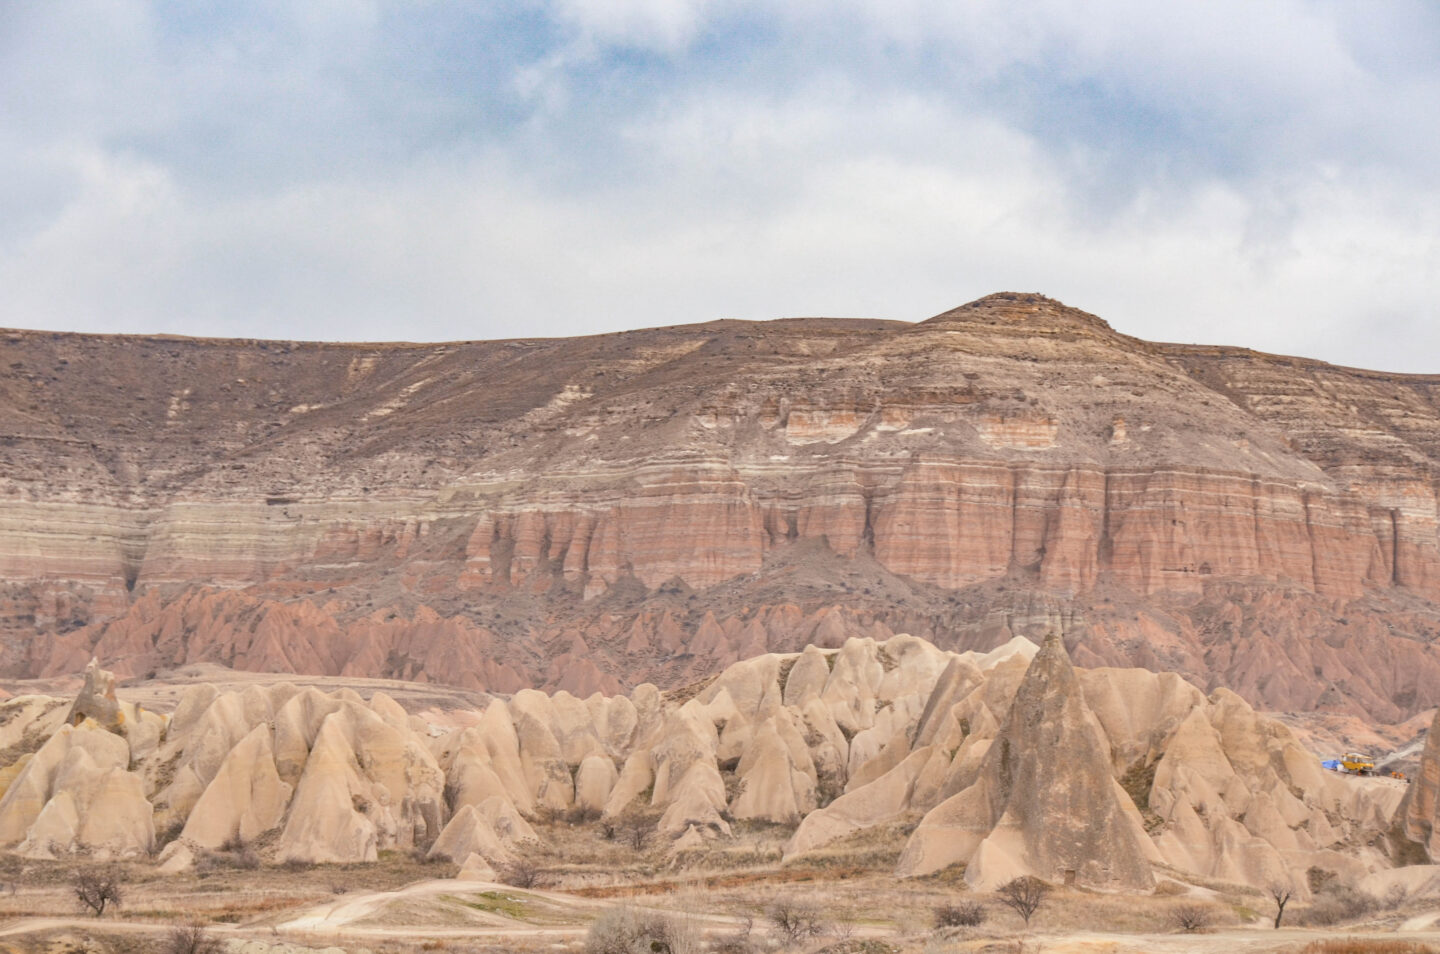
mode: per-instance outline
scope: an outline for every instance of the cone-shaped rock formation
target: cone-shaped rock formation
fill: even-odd
[[[1024,873],[1052,881],[1073,880],[1096,886],[1143,889],[1153,884],[1148,859],[1155,856],[1134,810],[1112,776],[1109,748],[1102,728],[1086,704],[1084,693],[1058,633],[1053,633],[1029,665],[998,737],[989,748],[976,783],[930,811],[913,835],[900,862],[901,874],[924,874],[957,862],[967,863],[966,879],[973,885],[991,888]]]
[[[1424,848],[1432,862],[1440,863],[1440,710],[1438,710],[1428,731],[1417,777],[1408,789],[1397,816],[1404,837]]]

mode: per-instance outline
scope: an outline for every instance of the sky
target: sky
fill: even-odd
[[[718,319],[815,315],[919,320],[995,291],[1038,291],[1104,317],[1118,330],[1149,339],[1238,345],[1387,370],[1440,373],[1440,8],[1427,0],[1206,0],[1200,2],[1013,0],[490,0],[474,3],[385,0],[0,0],[0,327],[335,340],[433,340],[572,335]]]

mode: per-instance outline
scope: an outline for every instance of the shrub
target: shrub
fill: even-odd
[[[522,888],[531,888],[535,886],[539,877],[539,872],[536,866],[528,860],[521,859],[503,867],[499,873],[502,881],[507,884]]]
[[[1191,903],[1177,906],[1171,911],[1169,919],[1172,927],[1185,933],[1197,933],[1209,927],[1213,920],[1213,912],[1207,905]]]
[[[1333,884],[1315,898],[1311,905],[1302,911],[1296,920],[1303,926],[1329,927],[1342,922],[1358,919],[1374,912],[1378,905],[1376,899],[1351,887],[1339,884]]]
[[[219,954],[221,947],[219,940],[208,935],[206,927],[198,922],[172,928],[167,937],[162,949],[164,954]]]
[[[627,907],[617,907],[606,911],[592,923],[587,933],[584,949],[585,954],[699,954],[702,945],[699,933],[689,921],[672,915],[651,911],[642,911]]]
[[[781,901],[769,907],[767,917],[781,935],[792,944],[815,938],[827,933],[827,926],[819,912],[811,906],[792,901]]]
[[[973,927],[981,925],[985,921],[986,911],[979,902],[964,901],[959,903],[947,904],[936,907],[934,913],[935,924],[936,928],[955,927]]]
[[[217,851],[205,851],[197,859],[195,865],[197,874],[203,877],[222,869],[256,870],[261,866],[261,859],[253,847],[227,841],[227,845],[234,844],[238,846],[232,849],[223,848]]]
[[[637,820],[630,823],[626,828],[625,839],[631,848],[637,852],[643,850],[649,840],[652,830],[650,825],[643,821]]]

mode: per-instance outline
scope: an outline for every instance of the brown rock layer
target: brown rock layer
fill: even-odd
[[[412,345],[340,345],[0,333],[0,670],[16,676],[75,671],[93,654],[127,674],[202,659],[253,669],[430,679],[507,691],[528,683],[610,691],[646,678],[673,685],[758,652],[906,630],[964,650],[1059,626],[1079,663],[1176,668],[1206,687],[1227,684],[1268,708],[1339,708],[1394,722],[1440,702],[1440,497],[1440,378],[1367,372],[1237,350],[1149,344],[1114,332],[1101,320],[1037,296],[995,295],[918,324],[864,321],[723,322],[580,339]]]

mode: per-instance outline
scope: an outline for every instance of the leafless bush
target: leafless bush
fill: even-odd
[[[818,910],[808,905],[786,900],[772,905],[767,912],[767,917],[781,935],[792,944],[815,938],[827,933],[827,926]]]
[[[1392,885],[1387,889],[1383,901],[1384,906],[1388,909],[1394,909],[1402,907],[1409,900],[1409,892],[1406,887],[1402,884],[1397,883]]]
[[[979,902],[971,901],[940,905],[934,909],[934,919],[936,928],[955,927],[973,927],[981,925],[986,919],[986,910]]]
[[[253,847],[237,842],[228,842],[220,850],[202,852],[195,862],[195,868],[198,875],[202,877],[208,876],[218,870],[225,869],[256,870],[261,866],[261,859]]]
[[[754,921],[753,916],[745,916],[742,921],[738,930],[732,934],[724,935],[712,941],[711,948],[712,954],[754,954],[759,949],[752,936]]]
[[[123,878],[119,868],[110,867],[82,869],[72,879],[72,889],[79,904],[96,917],[102,916],[107,907],[118,907],[123,901],[121,886]]]
[[[500,873],[501,879],[504,883],[521,888],[532,888],[536,885],[539,875],[539,870],[533,863],[525,859],[521,859],[502,867]]]
[[[172,928],[167,936],[163,949],[163,954],[219,954],[221,947],[219,940],[210,936],[205,926],[197,922]]]
[[[587,933],[584,949],[585,954],[698,954],[703,949],[700,934],[691,922],[681,917],[652,911],[641,911],[628,907],[616,907],[606,911],[592,923]]]
[[[652,826],[642,821],[636,820],[627,825],[625,831],[626,843],[636,851],[642,851],[648,842],[652,832]]]
[[[1022,917],[1027,929],[1033,916],[1042,905],[1050,890],[1049,885],[1037,878],[1030,876],[1022,876],[1007,882],[998,889],[997,893],[999,901]]]
[[[1327,927],[1347,921],[1356,920],[1374,912],[1379,904],[1374,897],[1345,885],[1333,884],[1315,898],[1309,906],[1302,910],[1297,920],[1303,926]]]
[[[599,810],[592,807],[575,805],[564,813],[562,820],[571,825],[581,825],[593,823],[599,819],[601,814]]]
[[[1185,933],[1198,933],[1209,927],[1213,921],[1213,912],[1208,906],[1201,904],[1183,904],[1171,910],[1169,920],[1172,927]]]

